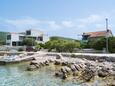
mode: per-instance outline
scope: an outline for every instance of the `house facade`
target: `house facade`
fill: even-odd
[[[111,30],[107,29],[108,30],[101,31],[91,32],[87,32],[82,34],[82,40],[84,40],[84,41],[96,39],[104,37],[112,37],[113,35]]]
[[[47,41],[48,41],[48,37],[46,37],[46,35],[41,31],[33,29],[29,29],[29,30],[24,31],[26,32],[16,33],[11,33],[7,34],[6,43],[6,45],[11,46],[23,46],[22,41],[26,38],[31,38],[37,42],[39,43],[43,43]]]

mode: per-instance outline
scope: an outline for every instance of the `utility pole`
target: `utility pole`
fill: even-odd
[[[106,18],[106,53],[109,53],[108,46],[108,30],[109,32],[108,27],[108,18]]]

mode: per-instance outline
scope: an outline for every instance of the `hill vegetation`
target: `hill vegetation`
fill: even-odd
[[[50,40],[61,40],[74,41],[78,41],[78,40],[70,38],[63,37],[57,36],[54,36],[50,37]]]

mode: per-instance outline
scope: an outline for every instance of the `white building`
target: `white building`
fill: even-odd
[[[22,42],[24,39],[25,38],[31,38],[35,40],[36,40],[36,42],[40,43],[44,43],[49,40],[48,36],[46,35],[41,31],[33,29],[29,29],[29,30],[24,31],[26,32],[18,33],[10,33],[7,35],[6,44],[10,46],[22,46]]]

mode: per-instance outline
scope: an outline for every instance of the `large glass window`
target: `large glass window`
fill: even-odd
[[[16,46],[16,42],[12,42],[12,46]]]
[[[7,40],[11,40],[11,35],[7,35]]]
[[[31,35],[31,30],[27,30],[26,33],[26,35]]]
[[[38,37],[38,41],[43,41],[43,37]]]
[[[89,35],[83,35],[82,38],[82,40],[88,40]]]

